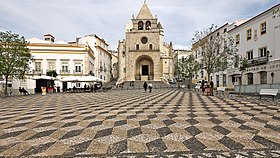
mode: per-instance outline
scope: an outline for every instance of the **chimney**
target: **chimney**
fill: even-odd
[[[55,37],[50,34],[46,34],[45,33],[44,38],[45,41],[54,42],[55,38]]]

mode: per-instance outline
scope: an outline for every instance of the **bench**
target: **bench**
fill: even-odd
[[[260,94],[259,92],[260,98],[260,100],[262,95],[273,96],[273,101],[274,99],[274,98],[277,94],[278,93],[278,89],[261,89]]]
[[[217,93],[221,92],[224,93],[226,89],[226,87],[218,87],[217,89]]]

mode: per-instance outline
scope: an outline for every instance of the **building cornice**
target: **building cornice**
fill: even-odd
[[[238,26],[237,26],[234,28],[228,31],[228,33],[235,31],[240,28],[246,25],[259,18],[263,16],[268,13],[274,9],[277,9],[275,8],[280,7],[280,4],[278,4],[265,11],[259,14],[243,23]]]

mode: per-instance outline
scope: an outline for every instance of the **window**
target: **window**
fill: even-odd
[[[226,84],[226,74],[223,74],[223,85],[225,88]]]
[[[136,44],[136,50],[139,50],[139,44]]]
[[[41,62],[35,62],[35,71],[41,71]]]
[[[48,66],[48,70],[51,71],[51,70],[55,70],[55,62],[51,61],[50,61]]]
[[[253,73],[249,73],[247,74],[248,80],[248,85],[252,85],[253,83]]]
[[[62,72],[68,72],[68,62],[62,62]]]
[[[146,23],[146,30],[151,30],[151,23],[152,22],[148,21]]]
[[[153,50],[153,45],[151,44],[149,44],[149,50]]]
[[[236,44],[236,45],[240,43],[240,34],[237,34],[235,38]]]
[[[267,48],[265,47],[261,48],[259,50],[259,57],[263,57],[267,56]]]
[[[267,72],[263,71],[261,72],[260,73],[260,83],[263,84],[267,84]]]
[[[143,30],[143,25],[145,24],[141,21],[139,21],[138,24],[138,30]]]
[[[75,72],[82,72],[81,65],[82,64],[75,64]]]
[[[218,31],[217,36],[220,36],[220,33]]]
[[[253,59],[253,50],[249,51],[245,54],[247,54],[247,59],[249,60]]]
[[[148,38],[146,37],[142,37],[141,40],[142,43],[145,44],[148,42]]]
[[[260,24],[260,29],[261,35],[265,34],[266,32],[266,22],[264,22]]]
[[[252,37],[252,29],[248,29],[247,32],[247,40],[250,40]]]
[[[76,82],[76,88],[80,88],[81,87],[81,83],[80,82]]]
[[[227,32],[227,28],[225,28],[224,31],[225,34]]]

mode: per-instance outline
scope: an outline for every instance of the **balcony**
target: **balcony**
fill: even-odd
[[[70,74],[70,70],[60,70],[60,74],[63,75],[69,75]]]
[[[249,66],[253,66],[262,65],[268,63],[269,59],[268,61],[268,56],[263,56],[265,57],[258,57],[248,60],[248,64]]]
[[[74,69],[73,74],[75,75],[79,75],[83,74],[83,73],[82,69],[81,71],[75,71]]]
[[[37,75],[42,75],[43,74],[43,70],[34,70],[33,69],[32,74]]]

